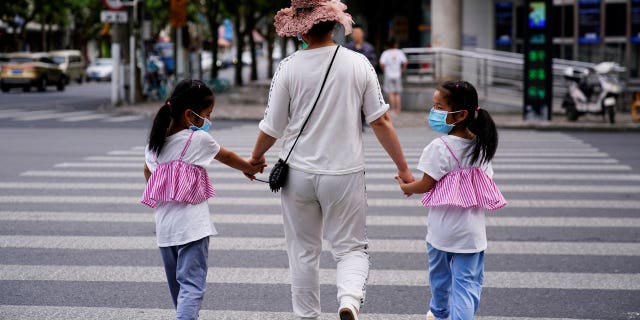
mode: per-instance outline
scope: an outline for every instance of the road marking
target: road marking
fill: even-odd
[[[16,248],[82,250],[157,250],[156,237],[90,236],[48,236],[0,235],[0,248]],[[622,242],[549,242],[527,241],[489,241],[487,250],[488,254],[547,255],[616,256],[640,256],[640,243]],[[211,238],[210,250],[277,251],[286,251],[285,239],[281,238],[253,237],[220,237],[216,236]],[[424,239],[369,239],[370,252],[411,253],[417,253],[426,254],[426,245]],[[326,241],[323,246],[326,252],[330,246]],[[150,212],[148,218],[153,219]]]
[[[145,320],[170,319],[175,316],[175,311],[170,309],[126,308],[88,307],[31,306],[14,305],[0,305],[0,318],[18,320],[47,319],[86,320],[86,319],[101,320],[130,319]],[[292,312],[271,312],[224,310],[211,310],[201,309],[199,315],[201,319],[235,320],[240,319],[278,320],[292,318]],[[362,320],[425,320],[425,314],[386,314],[366,313],[366,307],[358,317]],[[504,317],[480,316],[473,319],[480,320],[579,320],[579,319],[560,318]],[[324,313],[320,315],[319,320],[336,320],[336,313]],[[580,320],[589,320],[581,318]]]
[[[545,164],[558,163],[583,164],[594,164],[598,163],[603,164],[616,164],[620,162],[616,159],[602,158],[542,158],[518,157],[501,157],[493,160],[492,163],[496,164],[511,163],[541,163]],[[140,155],[141,156],[90,156],[83,159],[84,161],[97,162],[140,162],[144,161],[144,156]],[[379,158],[369,158],[365,159],[365,164],[374,163],[387,163],[391,164],[394,162],[388,157],[381,157]],[[277,160],[277,156],[274,155],[271,159],[267,158],[267,163],[272,163]],[[408,162],[417,162],[419,158],[407,158]],[[236,152],[236,149],[230,148]]]
[[[107,114],[90,114],[92,115],[78,116],[63,118],[62,118],[57,121],[66,122],[75,122],[93,120],[103,119],[109,117],[109,115]]]
[[[27,115],[23,116],[15,117],[14,121],[31,121],[62,118],[68,117],[79,116],[93,114],[93,112],[87,111],[78,111],[76,112],[56,112],[48,114],[34,115]]]
[[[127,115],[125,116],[116,116],[108,118],[102,120],[103,122],[116,123],[125,122],[136,121],[145,118],[144,116],[140,115]]]
[[[604,187],[596,185],[556,185],[542,184],[538,185],[524,184],[499,184],[500,191],[504,193],[557,193],[561,192],[568,193],[595,193],[618,194],[640,194],[640,186],[632,185],[608,185]],[[68,189],[85,190],[133,190],[140,191],[145,189],[146,183],[86,183],[64,182],[0,182],[0,189],[21,189],[36,190],[41,189],[64,190]],[[218,190],[239,191],[266,191],[265,185],[247,181],[243,183],[215,183],[214,187]],[[367,183],[366,187],[368,192],[381,192],[386,191],[395,192],[400,189],[396,183],[392,182],[384,184]]]
[[[546,171],[554,171],[558,170],[563,171],[630,171],[631,167],[627,165],[603,164],[592,165],[590,164],[573,164],[569,165],[555,164],[493,164],[494,170],[526,170],[531,171],[535,170]],[[142,162],[133,162],[129,163],[123,162],[65,162],[54,165],[54,167],[85,168],[141,168]],[[396,170],[395,164],[373,164],[369,163],[364,170]],[[217,162],[215,162],[205,167],[212,169],[230,168],[228,166]]]
[[[609,209],[640,209],[640,200],[600,200],[578,199],[565,200],[547,199],[508,199],[508,208],[556,208]],[[12,204],[21,203],[45,203],[84,204],[139,204],[140,198],[136,197],[112,196],[0,196],[0,203],[8,203]],[[212,205],[233,205],[256,206],[280,206],[280,199],[274,196],[273,198],[241,197],[214,197],[207,202]],[[367,201],[369,207],[420,207],[420,201],[418,197],[411,199],[381,198],[369,199]]]
[[[0,281],[66,281],[103,282],[162,283],[167,282],[163,267],[98,266],[48,265],[0,265]],[[571,273],[539,272],[501,272],[489,271],[484,273],[483,288],[524,288],[531,289],[535,288],[593,290],[640,290],[640,274]],[[207,283],[261,284],[289,284],[289,270],[285,268],[208,268]],[[369,271],[368,285],[400,286],[429,286],[428,273],[424,270],[379,270],[373,269]],[[320,269],[319,280],[320,284],[329,285],[335,284],[336,274],[334,269]]]
[[[640,227],[640,218],[617,218],[595,217],[582,218],[564,217],[504,217],[491,215],[487,217],[486,225],[500,227],[596,227],[603,228],[622,227],[629,228]],[[114,223],[145,222],[154,223],[153,218],[146,212],[124,212],[120,213],[98,212],[58,212],[36,211],[0,211],[0,221],[55,221],[78,222],[105,222]],[[238,224],[251,224],[282,225],[282,216],[278,214],[245,214],[215,213],[210,216],[215,223]],[[372,215],[368,215],[367,220],[367,225],[372,226],[427,226],[427,216]]]
[[[532,180],[587,181],[640,181],[640,174],[567,174],[561,173],[555,174],[533,173],[496,173],[493,178],[495,181],[512,180]],[[143,178],[142,168],[138,171],[84,171],[62,170],[32,170],[26,171],[20,174],[21,176],[40,177],[82,178],[132,178],[139,179]],[[211,179],[246,179],[241,173],[231,170],[224,172],[216,172],[211,174]],[[379,179],[393,181],[393,177],[396,172],[390,171],[387,173],[378,173],[366,172],[366,180]],[[263,177],[267,176],[266,172]]]

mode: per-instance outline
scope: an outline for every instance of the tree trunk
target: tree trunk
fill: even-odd
[[[209,0],[208,3],[207,18],[209,23],[210,29],[212,36],[212,64],[210,72],[210,79],[214,79],[218,77],[218,67],[217,63],[218,59],[218,42],[219,38],[218,31],[220,24],[218,21],[218,15],[220,7],[220,0]]]
[[[237,62],[235,65],[235,73],[234,82],[236,86],[243,86],[243,82],[242,71],[243,67],[242,62],[242,52],[244,48],[244,37],[247,30],[241,30],[241,21],[242,17],[241,13],[241,9],[238,9],[234,25],[236,32],[237,39],[236,40],[236,58]]]
[[[273,54],[274,51],[275,33],[274,34],[275,29],[272,23],[268,23],[267,26],[267,32],[265,41],[267,41],[267,77],[270,78],[273,76],[274,69]]]
[[[249,42],[249,49],[251,58],[250,71],[250,81],[258,81],[257,69],[256,48],[255,38],[254,40],[253,32],[255,28],[256,22],[255,14],[253,6],[249,5],[246,12],[246,22],[245,31],[248,36]]]

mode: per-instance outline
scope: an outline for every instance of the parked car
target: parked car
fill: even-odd
[[[2,65],[8,61],[8,57],[4,54],[0,53],[0,67],[1,69]]]
[[[89,81],[93,80],[98,81],[110,81],[113,71],[113,63],[112,59],[108,58],[98,58],[88,66],[85,73],[86,75],[86,80]]]
[[[65,83],[62,71],[47,53],[33,53],[24,52],[20,53],[7,54],[8,60],[2,67],[0,74],[0,89],[4,92],[8,92],[11,88],[20,87],[26,92],[30,91],[31,87],[34,86],[40,91],[45,91],[47,86],[55,85],[58,91],[63,91],[65,88]]]
[[[69,84],[70,80],[74,80],[79,84],[83,82],[85,65],[81,52],[78,50],[61,50],[59,51],[53,51],[49,52],[54,62],[58,64],[64,75],[66,84]]]

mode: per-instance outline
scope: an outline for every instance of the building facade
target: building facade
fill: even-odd
[[[524,0],[408,0],[400,1],[378,0],[345,0],[356,23],[363,26],[367,34],[367,39],[380,51],[384,50],[386,44],[390,38],[398,39],[403,47],[420,47],[441,46],[467,50],[479,48],[516,52],[523,52],[523,24],[527,15]],[[553,47],[553,58],[591,62],[614,61],[628,68],[631,78],[640,78],[640,0],[554,0],[552,9]]]

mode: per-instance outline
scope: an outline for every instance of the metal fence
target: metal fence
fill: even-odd
[[[484,49],[478,49],[474,51],[466,51],[443,48],[403,48],[408,60],[408,66],[405,79],[405,91],[404,95],[408,105],[428,106],[431,102],[430,94],[424,94],[425,91],[432,91],[436,83],[452,79],[460,79],[468,81],[476,87],[482,105],[490,110],[502,112],[518,112],[522,110],[523,98],[523,78],[524,60],[522,54],[509,52]],[[562,112],[561,103],[566,91],[566,85],[563,73],[566,67],[573,67],[579,70],[595,66],[595,64],[582,62],[558,59],[553,59],[553,112]]]

